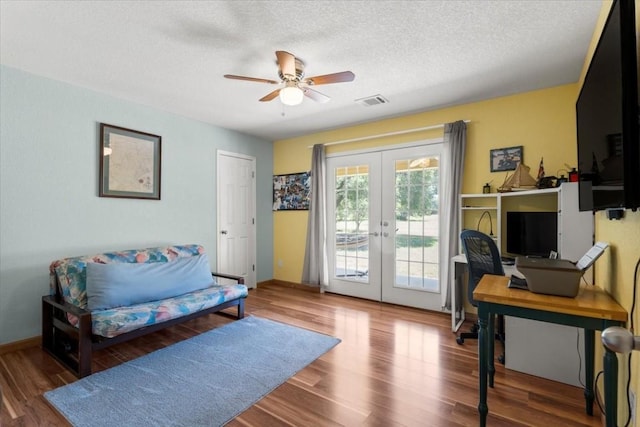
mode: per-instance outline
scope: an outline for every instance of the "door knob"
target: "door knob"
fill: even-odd
[[[379,236],[379,233],[377,232],[370,232],[369,235],[371,235],[375,237]]]
[[[221,234],[226,235],[228,233],[227,230],[221,230]]]

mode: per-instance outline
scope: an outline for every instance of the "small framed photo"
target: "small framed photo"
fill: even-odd
[[[514,146],[516,147],[511,147],[495,149],[490,150],[490,164],[491,172],[510,171],[516,169],[517,165],[523,161],[523,146]]]
[[[121,127],[100,123],[99,169],[99,197],[131,198],[160,200],[161,168],[161,140],[160,136]]]
[[[288,210],[309,210],[311,172],[298,173],[282,175],[274,175],[273,180],[273,211]]]

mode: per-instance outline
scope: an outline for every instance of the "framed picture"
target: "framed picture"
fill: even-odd
[[[100,128],[99,167],[99,197],[131,198],[160,200],[161,168],[161,136],[101,123]]]
[[[298,173],[282,175],[274,175],[273,180],[273,211],[288,210],[309,210],[310,180],[311,176],[310,172],[304,172]]]
[[[516,169],[518,163],[523,161],[523,146],[514,146],[516,147],[511,147],[495,149],[490,150],[490,164],[491,172],[508,171]]]

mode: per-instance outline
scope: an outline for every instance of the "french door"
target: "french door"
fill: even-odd
[[[440,179],[439,171],[441,144],[331,157],[327,158],[327,191],[329,282],[328,291],[368,299],[440,311],[441,304],[439,277],[439,209]]]

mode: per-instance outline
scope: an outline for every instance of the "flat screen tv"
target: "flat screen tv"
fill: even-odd
[[[638,87],[640,85],[634,0],[614,0],[589,67],[576,104],[579,183],[579,211],[595,211],[610,208],[625,208],[636,210],[640,205],[640,115]]]
[[[507,211],[506,236],[506,249],[509,254],[516,255],[538,257],[549,257],[551,251],[557,251],[558,234],[557,232],[558,216],[557,212],[531,212]]]

